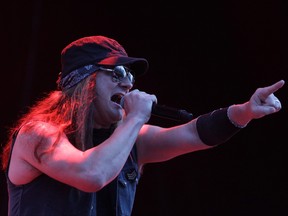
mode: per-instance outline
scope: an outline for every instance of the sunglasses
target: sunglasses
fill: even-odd
[[[122,66],[117,66],[112,69],[110,68],[101,67],[98,69],[105,71],[111,72],[113,73],[112,78],[113,82],[121,82],[127,77],[129,81],[133,84],[135,83],[135,79],[133,75],[132,74],[132,70],[126,67],[121,65]]]

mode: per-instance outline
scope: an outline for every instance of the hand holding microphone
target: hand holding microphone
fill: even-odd
[[[160,105],[155,102],[153,102],[151,111],[151,115],[153,115],[161,118],[168,119],[175,121],[182,122],[187,122],[193,119],[193,114],[186,111],[186,110],[169,107],[164,105]],[[120,101],[120,104],[124,109],[124,105],[125,97],[122,97]]]

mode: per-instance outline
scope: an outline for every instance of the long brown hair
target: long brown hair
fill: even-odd
[[[92,137],[93,139],[93,130],[94,106],[93,101],[96,95],[95,92],[95,87],[96,73],[94,73],[75,86],[65,91],[52,91],[45,95],[29,108],[28,112],[21,117],[13,127],[11,127],[8,133],[8,140],[3,150],[2,159],[2,169],[6,170],[9,160],[10,153],[14,135],[21,127],[25,127],[25,130],[32,131],[37,125],[39,121],[55,125],[58,127],[57,136],[58,137],[50,149],[40,154],[37,151],[37,146],[34,150],[34,154],[40,163],[41,161],[41,155],[53,150],[57,144],[63,132],[69,137],[72,144],[77,148],[81,150],[87,149],[93,146]],[[38,144],[38,147],[41,143],[41,140]]]

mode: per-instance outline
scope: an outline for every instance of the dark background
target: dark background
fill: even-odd
[[[6,139],[7,130],[15,121],[42,93],[55,89],[57,75],[60,71],[60,51],[70,42],[83,36],[104,35],[114,38],[122,44],[130,56],[144,57],[150,62],[150,69],[147,75],[137,79],[135,87],[158,96],[158,103],[188,110],[196,116],[231,104],[245,102],[257,88],[269,85],[281,79],[288,81],[287,69],[288,45],[288,2],[279,0],[189,1],[114,1],[61,1],[35,0],[33,1],[6,1],[1,4],[1,78],[1,139],[2,147]],[[283,109],[278,113],[252,122],[226,143],[213,149],[187,154],[166,162],[146,165],[139,184],[134,207],[133,216],[170,216],[181,215],[218,216],[223,215],[238,216],[267,215],[280,216],[288,215],[287,136],[287,84],[275,94],[282,102]],[[6,215],[7,203],[6,180],[1,172],[0,215]],[[166,127],[178,124],[169,120],[152,117],[150,123],[156,124]]]

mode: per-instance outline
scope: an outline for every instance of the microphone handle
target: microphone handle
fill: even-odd
[[[186,111],[187,110],[172,108],[173,107],[168,107],[164,105],[160,105],[155,103],[152,104],[152,109],[151,114],[159,117],[168,119],[181,122],[187,122],[193,119],[193,114]]]

